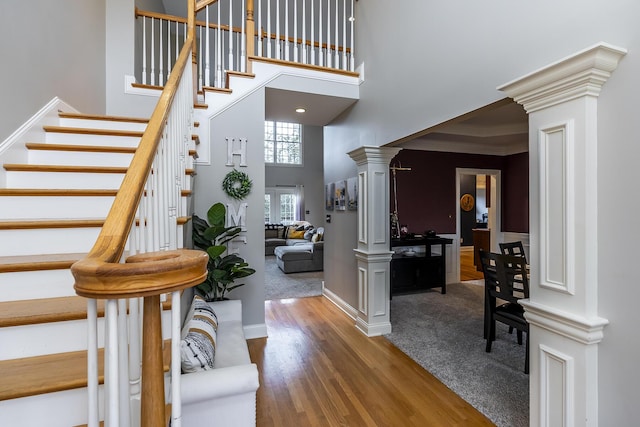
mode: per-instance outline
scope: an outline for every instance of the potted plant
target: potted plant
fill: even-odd
[[[226,294],[234,289],[244,285],[244,283],[235,283],[236,280],[249,276],[255,272],[242,257],[236,254],[227,254],[227,243],[238,235],[242,231],[240,226],[225,227],[226,209],[223,203],[216,203],[210,207],[207,213],[208,221],[193,215],[193,243],[196,248],[206,251],[209,255],[207,279],[196,287],[199,293],[208,301],[217,301],[226,299]]]

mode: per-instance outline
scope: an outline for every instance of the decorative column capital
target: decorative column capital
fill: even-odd
[[[606,43],[602,42],[595,45],[499,87],[497,89],[503,91],[510,97],[523,106],[528,113],[584,96],[599,96],[601,88],[616,68],[622,57],[627,53],[626,49],[613,46]]]
[[[384,164],[386,167],[402,148],[396,147],[386,147],[362,146],[346,154],[348,154],[355,162],[359,166],[371,163]]]

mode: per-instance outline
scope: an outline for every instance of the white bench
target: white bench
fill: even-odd
[[[217,314],[218,324],[214,369],[198,372],[181,374],[182,420],[182,427],[224,426],[229,427],[236,426],[243,427],[256,425],[256,392],[259,386],[259,380],[257,366],[251,362],[242,324],[242,305],[240,300],[228,300],[209,303]]]

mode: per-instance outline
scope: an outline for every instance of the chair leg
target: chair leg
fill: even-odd
[[[513,328],[514,330],[513,326],[509,326],[509,328],[508,333],[511,334],[513,333]]]
[[[486,352],[490,352],[491,351],[492,341],[495,340],[495,321],[492,317],[491,315],[490,315],[486,323],[485,328],[486,346],[485,350]]]
[[[522,345],[522,332],[523,331],[519,330],[517,332],[517,341],[519,345]]]

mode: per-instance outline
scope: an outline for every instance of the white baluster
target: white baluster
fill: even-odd
[[[318,44],[319,42],[318,49],[318,65],[320,66],[324,66],[323,43],[323,4],[324,3],[320,2],[320,6],[319,21],[318,25],[319,31]]]
[[[350,71],[355,71],[354,42],[354,29],[355,15],[354,2],[355,1],[351,0],[351,19],[350,17],[351,32],[350,37],[351,35],[350,48]]]
[[[342,68],[343,70],[347,70],[348,63],[347,60],[347,50],[346,52],[347,44],[347,38],[346,25],[347,21],[346,6],[346,1],[348,0],[343,0],[343,15],[342,19],[343,23],[343,29],[342,60]]]
[[[339,68],[339,51],[338,47],[339,41],[339,13],[338,0],[335,0],[335,45],[334,54],[335,52],[334,68]]]
[[[288,61],[289,61],[289,6],[289,1],[285,0],[285,33],[284,44],[285,54],[284,59]]]
[[[171,44],[171,35],[170,31],[171,25],[171,21],[167,21],[167,79],[171,72],[172,66]]]
[[[305,64],[307,63],[307,50],[306,39],[307,41],[306,34],[306,0],[303,0],[302,18],[302,63]]]
[[[151,74],[150,83],[151,85],[155,85],[155,36],[154,23],[155,19],[151,17],[151,55],[150,59],[151,65]]]
[[[299,46],[297,37],[298,21],[297,6],[298,2],[294,0],[294,57],[293,61],[297,63],[298,62],[299,52],[298,53]]]
[[[217,52],[216,57],[217,62],[216,65],[216,87],[222,87],[222,44],[221,21],[221,10],[220,1],[218,1],[217,16],[217,43],[216,48]]]
[[[233,1],[229,1],[229,27],[228,38],[229,42],[228,63],[228,69],[233,70],[234,59],[233,38],[233,29],[232,22],[233,24],[232,13],[232,9]]]
[[[314,0],[311,0],[311,29],[310,42],[311,46],[310,55],[310,63],[314,66],[316,62],[315,59],[315,46],[314,42],[315,40],[314,29],[315,13],[314,4]]]
[[[205,86],[211,86],[210,81],[210,38],[209,15],[209,8],[208,4],[205,8],[206,16],[206,29],[205,27],[206,35],[205,61]]]
[[[276,0],[276,35],[274,48],[275,48],[276,59],[281,59],[281,55],[280,30],[280,0]]]
[[[163,48],[164,44],[163,35],[163,20],[159,18],[159,35],[158,39],[159,51],[159,72],[158,83],[161,87],[164,83],[163,66]]]
[[[128,365],[128,346],[127,325],[127,301],[124,299],[117,300],[118,308],[118,316],[117,320],[118,336],[119,341],[118,344],[119,390],[119,409],[120,415],[118,427],[130,427],[130,393],[128,381],[129,380]]]
[[[261,0],[257,0],[258,6],[258,18],[256,22],[256,32],[258,35],[258,50],[257,55],[262,58],[263,52],[263,38],[262,27],[263,29],[262,20],[262,2]]]
[[[326,58],[326,62],[327,62],[326,66],[330,68],[332,67],[331,39],[331,0],[327,0],[327,35]]]
[[[119,390],[118,379],[119,375],[118,356],[117,305],[117,300],[110,299],[105,301],[105,317],[106,323],[104,359],[105,358],[104,368],[105,370],[104,376],[105,392],[106,399],[105,408],[105,426],[110,427],[117,427],[119,423],[119,400],[118,396]]]
[[[143,40],[142,41],[143,45],[142,52],[143,52],[142,57],[142,84],[147,84],[147,53],[148,47],[146,41],[146,20],[147,18],[143,16],[142,19],[143,26],[142,33]]]
[[[97,315],[97,301],[94,299],[87,299],[87,316],[88,344],[87,357],[88,381],[87,385],[88,391],[88,427],[99,427],[99,400],[98,368]]]
[[[171,427],[181,427],[181,415],[182,415],[180,382],[181,376],[181,353],[180,346],[181,328],[180,291],[172,292],[171,335],[171,396],[172,414]]]
[[[271,1],[269,0],[267,2],[267,58],[272,58],[271,37],[272,37],[271,28]]]
[[[254,43],[254,40],[247,40],[246,33],[246,14],[247,16],[245,0],[242,0],[241,30],[240,47],[241,49],[240,66],[239,70],[242,72],[246,72],[246,43]]]
[[[203,26],[199,26],[199,36],[197,41],[198,43],[198,49],[199,55],[198,53],[199,62],[198,67],[200,71],[198,78],[198,90],[204,85],[203,80],[203,74],[205,74],[205,68],[203,57]]]

